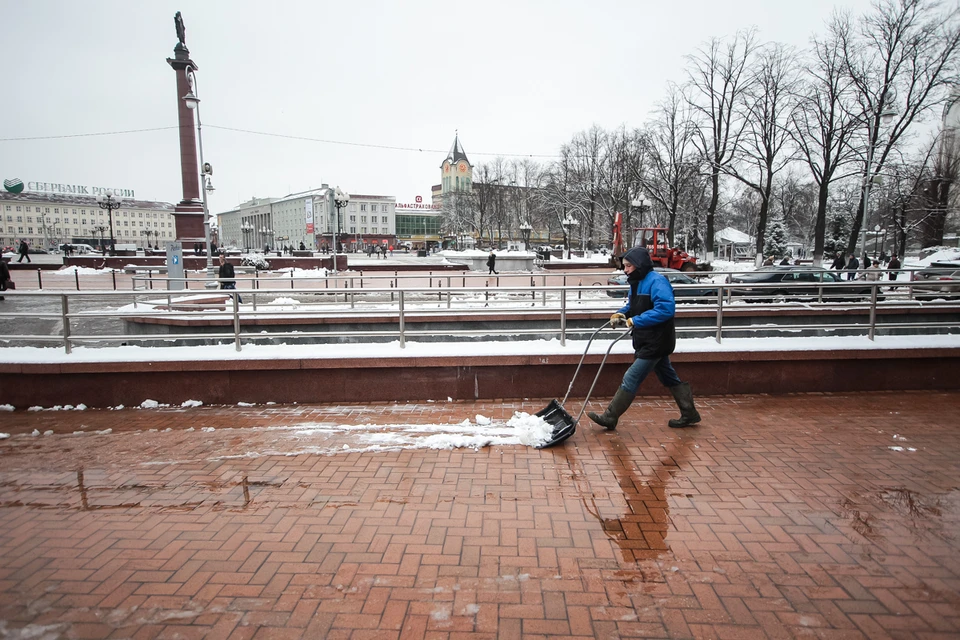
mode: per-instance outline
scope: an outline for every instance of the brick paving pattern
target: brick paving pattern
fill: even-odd
[[[460,423],[481,414],[503,423],[517,410],[534,412],[549,401],[174,408],[0,413],[0,478],[0,638],[918,638],[960,638],[960,393],[922,392],[701,398],[702,426],[677,432],[664,424],[676,409],[655,398],[634,405],[613,434],[585,423],[565,446],[540,451],[520,445],[448,450],[368,448],[378,432]]]

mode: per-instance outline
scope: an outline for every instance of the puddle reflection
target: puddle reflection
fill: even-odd
[[[599,522],[603,531],[619,548],[624,562],[634,563],[657,557],[669,548],[666,538],[670,527],[669,506],[667,491],[669,482],[687,460],[693,440],[681,436],[678,440],[665,445],[656,462],[643,459],[636,461],[619,438],[615,435],[601,441],[607,469],[612,470],[626,506],[626,511],[616,515],[609,513],[610,506],[601,508],[596,501],[597,492],[591,484],[592,480],[574,448],[570,446],[559,451],[569,465],[581,501],[586,511]]]

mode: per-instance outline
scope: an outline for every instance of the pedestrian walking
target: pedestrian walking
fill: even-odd
[[[226,261],[225,254],[221,253],[219,256],[219,262],[218,277],[220,280],[220,288],[223,290],[236,290],[235,273],[234,266]],[[242,297],[237,293],[238,303],[242,303]]]
[[[889,280],[893,281],[897,280],[899,273],[898,269],[901,267],[901,263],[897,255],[892,255],[886,267],[889,269],[888,278]]]
[[[6,261],[0,258],[0,291],[5,291],[8,289],[15,289],[15,286],[10,276],[10,272],[8,267]],[[6,299],[2,296],[0,296],[0,301]]]
[[[841,253],[837,253],[831,265],[831,269],[842,271],[845,267],[846,261],[842,252]]]
[[[495,268],[496,262],[496,255],[494,251],[491,251],[488,258],[487,263],[486,263],[489,269],[488,274],[498,274]]]
[[[18,250],[19,256],[18,263],[22,262],[23,259],[26,258],[28,263],[32,262],[29,256],[29,246],[26,240],[22,239],[19,246]]]
[[[847,273],[847,280],[854,280],[856,277],[856,270],[859,268],[860,264],[858,260],[854,254],[850,253],[848,256],[848,260],[846,265]]]
[[[635,354],[633,363],[628,369],[613,399],[603,414],[587,413],[591,420],[609,430],[616,428],[619,418],[631,406],[640,385],[650,372],[654,372],[661,383],[670,390],[681,412],[680,418],[669,420],[668,425],[673,428],[689,427],[701,421],[701,417],[696,408],[690,384],[680,380],[669,359],[675,348],[675,300],[673,290],[668,280],[654,269],[648,250],[642,247],[634,247],[622,257],[630,292],[626,304],[611,316],[611,327],[630,327]]]

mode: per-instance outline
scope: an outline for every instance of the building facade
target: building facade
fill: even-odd
[[[349,203],[338,212],[334,200],[334,189],[325,184],[320,188],[288,195],[282,198],[256,198],[241,204],[237,208],[217,215],[221,240],[224,246],[233,246],[247,250],[281,247],[300,248],[301,242],[306,250],[332,250],[336,244],[344,251],[362,251],[372,245],[396,246],[396,197],[358,194],[351,194]]]
[[[161,246],[176,239],[174,204],[140,200],[132,198],[121,198],[121,207],[109,213],[98,206],[96,196],[26,190],[19,193],[0,191],[0,214],[2,218],[2,232],[0,236],[0,246],[14,246],[21,240],[26,240],[30,246],[50,250],[59,248],[64,244],[88,244],[92,246],[109,248],[111,235],[117,245]]]

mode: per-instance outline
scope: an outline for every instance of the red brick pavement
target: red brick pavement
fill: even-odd
[[[547,401],[351,406],[271,406],[0,413],[0,430],[14,435],[0,444],[0,638],[795,638],[960,638],[960,393],[927,392],[702,398],[703,425],[680,433],[664,426],[671,409],[663,400],[645,400],[630,410],[614,434],[585,425],[565,446],[541,451],[517,445],[449,450],[358,451],[373,425],[454,425],[479,413],[504,422],[515,410],[534,411]]]

